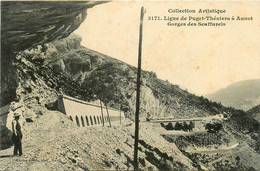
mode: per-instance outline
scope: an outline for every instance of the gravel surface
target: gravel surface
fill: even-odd
[[[24,155],[20,157],[13,157],[12,154],[13,147],[5,150],[0,151],[0,170],[74,170],[112,169],[121,170],[133,169],[134,129],[134,123],[129,120],[125,120],[122,124],[112,125],[112,127],[78,127],[73,123],[64,115],[59,112],[53,111],[43,111],[43,115],[31,123],[27,123],[24,127],[24,132],[23,147]],[[195,169],[192,165],[192,161],[182,154],[176,146],[166,141],[159,133],[161,128],[145,122],[141,122],[140,131],[139,158],[140,168],[145,170],[152,169]]]

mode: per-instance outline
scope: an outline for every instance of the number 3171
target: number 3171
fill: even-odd
[[[162,19],[158,16],[148,16],[148,20],[160,20]]]

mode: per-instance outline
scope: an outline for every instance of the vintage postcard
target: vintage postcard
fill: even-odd
[[[1,1],[1,45],[0,144],[0,170],[6,171],[21,170],[39,171],[76,170],[246,170],[255,171],[260,170],[260,20],[260,1],[242,1]]]

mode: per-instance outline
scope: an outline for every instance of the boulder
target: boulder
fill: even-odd
[[[98,1],[65,2],[51,1],[32,2],[20,1],[1,2],[1,19],[3,24],[1,28],[1,34],[2,46],[8,48],[12,49],[12,51],[19,51],[27,49],[35,46],[39,44],[43,44],[59,39],[66,37],[76,30],[85,19],[87,15],[87,9],[104,2]]]

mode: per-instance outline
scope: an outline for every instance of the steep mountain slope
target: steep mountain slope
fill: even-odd
[[[256,79],[254,80],[249,80],[237,82],[232,84],[226,88],[220,90],[215,93],[207,95],[205,96],[209,99],[213,101],[220,102],[225,106],[229,106],[246,111],[255,106],[259,104],[260,104],[260,79]]]
[[[34,48],[17,53],[16,59],[12,64],[13,77],[17,83],[13,101],[23,106],[25,111],[24,116],[25,120],[33,121],[42,113],[40,109],[46,107],[53,110],[57,110],[57,95],[61,93],[86,101],[91,100],[100,99],[111,107],[124,109],[127,118],[133,118],[135,110],[136,68],[118,60],[80,46],[81,38],[75,34],[65,39],[44,45],[45,51],[41,45]],[[141,99],[141,119],[143,120],[147,117],[172,117],[179,118],[198,117],[222,113],[226,113],[239,121],[237,127],[240,128],[242,124],[244,130],[249,130],[252,126],[246,123],[247,119],[244,112],[224,107],[218,103],[212,102],[202,97],[198,97],[183,90],[177,86],[161,80],[157,78],[155,73],[144,71],[142,74]],[[1,136],[5,133],[5,129],[1,129]],[[5,84],[12,85],[12,80]],[[251,123],[250,119],[247,123]]]
[[[55,100],[56,93],[62,93],[84,100],[91,100],[100,99],[111,107],[118,108],[122,108],[130,119],[134,114],[135,110],[136,68],[118,60],[80,46],[81,37],[73,35],[68,38],[61,41],[56,41],[46,45],[46,50],[42,53],[42,46],[22,52],[16,57],[15,67],[17,68],[18,78],[24,80],[18,82],[22,85],[18,87],[26,90],[19,90],[21,93],[25,91],[24,95],[27,96],[37,95],[37,100],[43,105],[51,105]],[[217,114],[222,113],[240,113],[243,111],[237,111],[231,108],[226,108],[219,104],[210,101],[205,98],[196,96],[181,89],[177,85],[173,85],[169,82],[158,79],[155,73],[144,71],[142,73],[141,100],[141,117],[174,117],[178,118],[197,117]],[[41,96],[35,91],[42,88],[36,86],[39,78],[45,85],[45,92],[40,92]],[[28,97],[24,97],[19,95],[19,99],[26,103]],[[52,102],[46,102],[51,99]],[[48,96],[44,96],[47,92]]]

